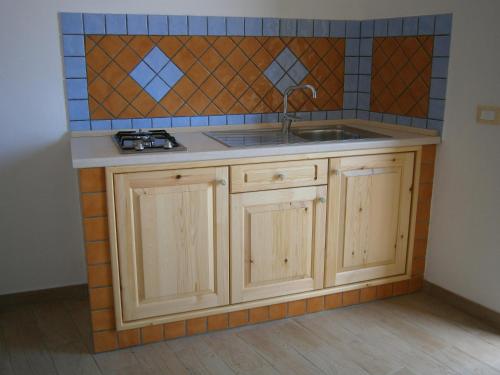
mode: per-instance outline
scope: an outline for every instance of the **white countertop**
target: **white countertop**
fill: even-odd
[[[121,154],[111,137],[116,131],[111,132],[73,133],[71,141],[71,148],[73,167],[80,168],[169,163],[230,159],[265,156],[290,155],[365,149],[412,146],[441,143],[440,137],[433,131],[379,123],[370,121],[358,120],[337,120],[333,121],[308,122],[315,125],[337,124],[341,123],[391,136],[391,138],[309,143],[304,143],[289,145],[276,145],[242,148],[230,148],[206,136],[202,132],[218,130],[229,130],[262,127],[274,127],[279,125],[256,125],[248,126],[244,125],[219,127],[211,127],[180,129],[165,129],[176,136],[177,141],[187,147],[187,151],[152,152],[148,153],[126,154]],[[296,124],[301,127],[307,124]]]

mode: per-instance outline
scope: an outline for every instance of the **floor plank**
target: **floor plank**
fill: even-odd
[[[427,375],[431,374],[500,375],[500,333],[483,322],[423,293],[419,293],[385,300],[255,325],[98,354],[91,354],[88,305],[86,301],[71,300],[31,305],[9,306],[0,310],[0,374],[113,375],[141,374],[148,375],[220,374],[265,375],[289,374],[378,375]]]

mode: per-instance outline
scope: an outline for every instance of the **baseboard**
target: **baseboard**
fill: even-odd
[[[498,329],[500,329],[500,313],[486,307],[454,293],[424,279],[424,284],[423,291],[442,300],[447,303],[483,321],[486,321]]]
[[[0,307],[3,307],[11,305],[37,303],[65,300],[66,299],[88,299],[88,288],[87,284],[81,284],[79,285],[74,285],[62,287],[39,290],[4,295],[0,295]]]

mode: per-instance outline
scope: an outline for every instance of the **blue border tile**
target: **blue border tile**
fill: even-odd
[[[207,19],[207,27],[208,35],[214,35],[221,36],[226,35],[226,18],[224,17],[209,16]]]
[[[171,118],[153,118],[152,121],[152,127],[155,128],[168,128],[172,127],[172,122]]]
[[[428,118],[431,119],[439,120],[443,120],[444,116],[445,102],[445,100],[437,99],[430,99],[429,102],[429,109]]]
[[[87,84],[87,80],[85,79],[66,79],[66,89],[67,99],[88,99]]]
[[[421,35],[432,35],[434,32],[434,27],[435,17],[431,15],[427,16],[422,16],[418,17],[418,34]]]
[[[188,25],[189,35],[207,35],[208,30],[207,21],[207,17],[201,16],[188,16]]]
[[[435,34],[449,34],[451,33],[452,25],[452,14],[444,14],[440,15],[437,15],[435,21]]]
[[[435,36],[434,39],[433,57],[448,57],[450,53],[450,36],[446,35],[443,35],[439,36]]]
[[[312,112],[311,113],[311,120],[314,121],[326,120],[327,118],[327,111],[314,111]]]
[[[342,117],[342,112],[341,110],[337,110],[335,111],[327,111],[327,119],[330,120],[334,120],[341,119]]]
[[[403,35],[408,36],[413,35],[417,35],[418,33],[418,17],[404,17],[403,20]]]
[[[114,129],[131,129],[132,127],[132,120],[130,119],[113,119],[111,122],[111,128]]]
[[[94,130],[109,130],[112,128],[111,125],[111,120],[92,120],[91,123],[91,129]]]
[[[446,91],[447,81],[446,79],[442,79],[432,78],[431,81],[430,94],[430,98],[439,99],[445,99],[446,97]]]
[[[129,35],[147,35],[149,34],[148,29],[148,20],[146,15],[127,14],[127,29]]]
[[[427,126],[427,119],[423,118],[412,117],[412,123],[411,125],[412,127],[423,128],[425,129]]]
[[[152,119],[150,118],[143,118],[139,119],[132,119],[132,128],[135,129],[145,129],[152,128]]]
[[[190,127],[190,117],[173,117],[171,123],[172,123],[172,127]]]
[[[358,90],[358,75],[356,74],[348,74],[344,75],[344,91],[347,92],[357,92]]]
[[[279,19],[275,18],[264,18],[263,21],[263,35],[266,36],[279,36],[280,26],[280,24]]]
[[[361,39],[360,40],[360,47],[359,52],[360,56],[372,56],[373,46],[373,39],[371,38],[363,38]]]
[[[126,15],[122,14],[105,14],[106,33],[108,34],[123,35],[127,34],[127,26]]]
[[[374,20],[365,20],[361,22],[361,37],[373,37],[374,33]]]
[[[302,37],[312,37],[314,33],[314,24],[313,20],[307,19],[299,19],[297,22],[297,36]]]
[[[314,25],[314,30],[313,35],[316,37],[328,37],[330,34],[330,21],[326,20],[314,20],[313,27]]]
[[[397,119],[396,115],[387,113],[383,113],[382,116],[382,122],[386,123],[390,123],[395,124],[397,123]]]
[[[87,120],[90,118],[89,111],[88,100],[68,100],[68,114],[69,120]]]
[[[154,15],[148,15],[148,27],[149,35],[168,35],[168,17],[166,16]]]
[[[105,14],[94,14],[84,13],[83,16],[84,28],[85,34],[106,34],[105,21]]]
[[[388,20],[388,35],[391,36],[398,36],[402,35],[403,29],[403,18],[392,18]]]
[[[279,119],[278,113],[264,113],[266,114],[262,114],[262,122],[265,123],[274,123],[278,122],[278,117]]]
[[[348,110],[343,110],[342,113],[342,118],[345,119],[355,119],[356,117],[356,110],[352,110],[350,109]]]
[[[372,58],[370,57],[360,57],[359,62],[359,74],[371,74],[372,62]]]
[[[371,75],[359,75],[358,78],[358,92],[360,92],[367,93],[371,91]]]
[[[214,126],[225,125],[227,124],[226,119],[226,115],[212,115],[214,116],[209,116],[209,125]]]
[[[361,35],[361,22],[359,21],[347,21],[346,24],[346,37],[349,38],[359,38]]]
[[[229,17],[226,19],[226,23],[227,35],[232,36],[244,36],[244,18],[242,17]]]
[[[369,115],[369,120],[381,122],[382,120],[382,113],[376,112],[370,112]]]
[[[201,126],[208,126],[209,124],[209,120],[208,116],[193,116],[195,117],[191,117],[191,125],[192,127]]]
[[[368,93],[358,93],[357,105],[357,109],[368,111],[369,111],[370,107],[370,94]]]
[[[311,119],[311,112],[307,112],[305,111],[303,112],[297,112],[294,114],[302,120],[302,121],[307,120],[305,121],[310,121]]]
[[[82,13],[60,13],[60,18],[61,30],[63,34],[83,34],[84,31],[83,26],[83,17]]]
[[[360,39],[358,38],[348,38],[346,39],[345,40],[345,56],[359,56],[360,54]]]
[[[262,18],[250,17],[246,17],[244,20],[244,35],[247,36],[262,36],[263,25],[262,24]]]
[[[357,93],[353,92],[344,92],[343,99],[343,108],[346,109],[356,109],[357,107]]]
[[[386,19],[376,19],[374,24],[374,36],[377,37],[383,37],[388,35],[388,20]]]
[[[244,124],[244,115],[227,115],[227,124],[230,125],[237,125]]]
[[[438,134],[442,134],[443,130],[443,121],[430,119],[427,123],[427,128],[430,129],[436,130],[440,133]]]
[[[245,120],[245,124],[257,124],[262,122],[261,114],[245,114],[244,116]]]
[[[432,60],[432,70],[431,77],[434,78],[447,78],[449,58],[447,57],[434,57]]]
[[[86,78],[86,63],[84,57],[64,57],[64,68],[65,78]]]
[[[331,37],[335,37],[342,38],[346,36],[346,21],[339,21],[333,20],[335,21],[330,21],[330,35]]]
[[[69,124],[69,129],[72,131],[87,131],[91,130],[90,121],[86,120],[87,121],[70,121]]]
[[[169,35],[187,35],[188,33],[188,25],[187,16],[168,16]]]
[[[370,112],[366,110],[359,110],[358,108],[357,113],[357,119],[368,120],[369,120],[369,114]]]
[[[84,39],[83,35],[63,35],[63,52],[65,57],[69,56],[84,57],[85,55]]]
[[[412,118],[411,117],[398,115],[397,118],[397,124],[401,125],[410,126],[411,126],[412,120]]]
[[[280,19],[280,30],[279,35],[282,36],[296,36],[297,34],[297,20],[295,19]]]
[[[358,74],[359,72],[359,57],[345,57],[345,67],[344,65],[345,70],[345,74]]]

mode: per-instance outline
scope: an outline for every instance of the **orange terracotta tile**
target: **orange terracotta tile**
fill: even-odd
[[[133,49],[132,50],[138,54],[140,58],[144,58],[145,57],[147,53],[149,53],[154,46],[154,44],[150,37],[145,35],[137,35],[139,36],[134,36],[128,44],[128,46]]]
[[[255,54],[252,59],[252,60],[262,72],[263,71],[270,65],[273,60],[273,58],[264,48],[260,48]]]
[[[151,111],[155,106],[157,102],[145,91],[141,91],[137,96],[131,103],[136,110],[144,116],[146,117]]]
[[[101,332],[95,332],[93,335],[93,341],[94,351],[97,353],[114,350],[118,349],[118,344],[117,335],[116,331],[103,331]]]
[[[175,84],[174,89],[179,96],[184,100],[186,100],[196,91],[197,87],[188,77],[184,76]]]
[[[424,274],[425,270],[425,257],[419,257],[413,259],[412,268],[412,275],[415,276],[419,276]]]
[[[80,190],[82,193],[99,192],[106,192],[105,172],[105,168],[86,168],[84,169],[79,169],[79,176]]]
[[[86,54],[86,62],[88,66],[92,68],[95,72],[99,73],[110,63],[111,59],[100,47],[96,46],[91,51]]]
[[[95,99],[97,103],[101,103],[114,91],[113,87],[100,77],[97,77],[88,87],[88,91],[90,96]]]
[[[252,61],[248,61],[241,69],[239,73],[244,80],[250,85],[261,75],[261,71],[258,68]]]
[[[332,294],[325,296],[325,309],[332,309],[337,308],[342,306],[342,293],[334,293],[336,294]]]
[[[201,89],[209,98],[213,98],[222,90],[223,86],[217,79],[212,76],[211,76],[201,85]]]
[[[99,47],[103,49],[111,58],[113,58],[125,47],[125,43],[123,39],[119,36],[115,35],[105,35],[99,42]]]
[[[300,60],[305,67],[310,71],[313,69],[320,59],[319,55],[311,49],[308,49],[306,53],[305,53],[301,56]]]
[[[197,112],[195,112],[187,103],[180,107],[179,109],[176,113],[177,116],[193,116],[197,114]]]
[[[407,294],[409,290],[409,280],[402,280],[404,281],[396,282],[393,285],[393,295],[395,296]]]
[[[97,265],[89,265],[87,269],[88,273],[88,284],[89,288],[96,287],[111,286],[112,282],[112,276],[110,264],[99,264]]]
[[[143,116],[132,106],[127,106],[120,114],[120,118],[132,118],[130,119],[139,118],[143,118]]]
[[[189,106],[198,114],[202,114],[206,107],[210,104],[210,100],[202,91],[198,90],[190,97],[189,102]]]
[[[229,37],[219,37],[213,44],[213,46],[218,53],[223,57],[227,57],[232,50],[236,47],[236,45],[233,40]]]
[[[176,93],[174,88],[174,90],[170,90],[167,94],[162,100],[161,98],[160,104],[171,114],[175,114],[178,110],[184,103],[184,102],[180,96]]]
[[[295,55],[296,56],[300,58],[309,48],[310,50],[310,38],[301,37],[297,37],[292,40],[288,45],[288,47]]]
[[[391,283],[389,284],[381,285],[377,286],[377,299],[381,299],[388,298],[393,296],[393,284]]]
[[[107,212],[106,193],[102,192],[103,193],[85,193],[81,195],[82,215],[83,217],[106,216]]]
[[[423,276],[414,276],[410,279],[409,286],[409,293],[412,293],[421,290],[423,287]]]
[[[261,43],[254,37],[244,37],[239,44],[239,46],[244,53],[249,57],[247,58],[252,58],[256,52],[262,48]]]
[[[235,77],[236,73],[234,69],[228,62],[224,61],[217,68],[213,73],[213,75],[222,85],[226,85]],[[205,91],[206,94],[210,96],[209,92]],[[208,81],[214,78],[210,77]],[[218,93],[218,90],[213,92]],[[205,84],[202,86],[205,87]]]
[[[233,106],[236,101],[236,99],[225,89],[224,88],[214,100],[213,103],[218,107],[220,108],[222,112],[228,112],[231,107]]]
[[[209,75],[210,74],[206,68],[201,64],[197,63],[192,66],[190,70],[186,73],[189,78],[198,86],[202,84]]]
[[[220,55],[215,49],[211,48],[210,48],[201,56],[200,61],[210,72],[214,71],[219,64],[223,61],[223,59]]]
[[[269,306],[269,316],[270,320],[274,320],[286,318],[287,314],[287,305],[286,303],[282,303],[280,304],[276,304]]]
[[[267,321],[269,320],[269,306],[262,306],[264,307],[253,308],[249,310],[249,319],[250,323],[257,323]]]
[[[121,81],[127,77],[127,72],[124,71],[117,63],[113,61],[101,72],[101,77],[107,82],[114,87],[116,87]]]
[[[212,103],[211,102],[203,112],[203,114],[208,115],[212,115],[223,114],[223,112],[214,104]],[[241,113],[240,111],[239,113]]]
[[[426,145],[422,147],[421,162],[424,163],[434,163],[436,155],[436,146],[434,145]]]
[[[365,287],[360,290],[360,302],[367,302],[372,301],[376,299],[376,287]]]
[[[163,325],[157,325],[153,326],[149,326],[141,328],[141,333],[142,343],[146,344],[161,341],[164,339],[163,330]]]
[[[196,58],[200,58],[205,51],[210,47],[210,45],[204,36],[193,36],[186,42],[185,46]]]
[[[229,327],[233,328],[248,324],[249,322],[249,310],[240,310],[242,311],[237,311],[229,313]]]
[[[208,331],[213,331],[220,330],[228,328],[229,320],[229,314],[219,314],[217,315],[209,316],[207,320],[207,325]]]
[[[160,117],[164,117],[169,115],[168,111],[160,104],[156,104],[150,112],[149,111],[149,116],[155,118]]]
[[[113,119],[113,115],[111,115],[105,108],[100,105],[93,106],[95,107],[90,106],[90,118],[93,120],[98,120]]]
[[[274,58],[276,58],[279,54],[285,48],[285,44],[283,42],[281,38],[269,38],[263,45],[267,52]]]
[[[118,334],[118,344],[119,348],[125,348],[138,345],[141,343],[140,338],[140,330],[138,329],[130,329],[132,330],[119,331]]]
[[[112,309],[114,305],[113,294],[112,287],[101,287],[97,288],[89,288],[89,301],[91,310],[108,309]]]
[[[115,328],[114,310],[109,309],[105,309],[103,310],[99,310],[91,311],[91,315],[92,327],[93,331],[111,330]]]
[[[119,117],[121,112],[128,106],[128,104],[121,95],[115,91],[109,95],[103,102],[102,104],[104,108],[114,116],[117,118]]]
[[[131,101],[132,100],[142,91],[142,89],[135,80],[134,81],[131,77],[127,77],[116,87],[116,91],[125,98],[126,98]]]
[[[172,58],[182,47],[183,46],[180,40],[175,36],[166,36],[161,38],[157,45],[169,58]]]
[[[197,334],[204,333],[207,331],[207,319],[206,317],[202,317],[200,318],[196,318],[188,320],[187,321],[187,328],[186,330],[188,336]]]
[[[288,312],[288,316],[290,317],[302,315],[306,313],[306,300],[300,300],[296,301],[288,302],[288,306],[287,308]]]
[[[353,290],[351,291],[347,291],[342,293],[342,306],[348,306],[352,305],[357,304],[360,302],[360,290]]]
[[[249,87],[242,78],[238,75],[237,75],[228,83],[227,88],[227,90],[237,99],[243,95],[243,94],[247,89]]]
[[[178,66],[178,68],[185,72],[188,71],[191,66],[196,62],[196,58],[189,50],[185,48],[181,48],[179,52],[174,56],[172,58],[173,62]]]
[[[252,88],[250,88],[240,97],[239,101],[247,110],[250,113],[252,113],[257,104],[261,101],[260,97],[257,94]]]
[[[84,227],[84,235],[86,241],[91,241],[108,240],[108,226],[107,217],[94,217],[92,218],[87,218],[83,219]]]
[[[94,264],[109,263],[110,259],[109,241],[96,241],[94,242],[86,242],[85,244],[87,264],[90,265]]]
[[[307,311],[308,313],[312,313],[322,311],[325,309],[325,298],[322,296],[318,296],[320,297],[315,297],[307,299]]]
[[[164,324],[164,335],[165,339],[172,339],[185,336],[186,334],[186,322],[184,321],[179,321],[175,322],[169,323]]]
[[[427,245],[427,239],[416,239],[414,243],[413,257],[425,257],[426,253]]]

